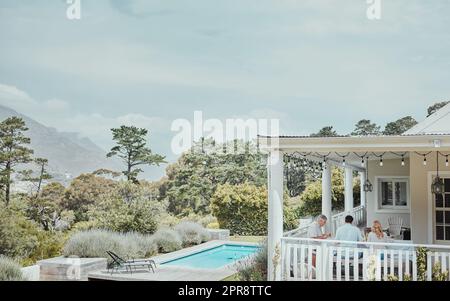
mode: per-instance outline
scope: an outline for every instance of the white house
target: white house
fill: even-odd
[[[388,279],[389,275],[397,277],[401,280],[407,277],[415,280],[422,277],[417,269],[417,250],[424,246],[427,251],[427,263],[426,278],[430,281],[433,277],[432,267],[437,265],[443,273],[450,268],[450,168],[448,162],[450,154],[450,104],[400,136],[353,136],[318,138],[299,136],[259,137],[260,146],[269,152],[268,176],[269,180],[269,239],[269,280],[347,280]],[[401,221],[403,228],[410,228],[410,239],[381,245],[373,243],[355,244],[327,240],[317,241],[301,237],[305,229],[297,229],[286,234],[283,230],[283,188],[284,156],[298,156],[321,162],[323,166],[322,179],[322,213],[329,217],[329,230],[335,231],[345,215],[352,214],[362,226],[371,227],[373,220],[379,220],[386,228],[390,219]],[[331,166],[337,166],[345,170],[345,212],[331,218]],[[361,205],[353,209],[353,179],[357,171],[361,177]],[[438,174],[441,180],[436,182]]]

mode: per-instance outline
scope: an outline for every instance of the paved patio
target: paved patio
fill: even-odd
[[[174,252],[157,256],[153,258],[157,264],[157,268],[155,273],[142,270],[138,270],[131,274],[125,271],[114,272],[112,276],[108,271],[104,270],[89,273],[88,278],[93,281],[99,280],[112,281],[219,281],[236,273],[236,264],[232,264],[216,269],[201,269],[178,266],[171,266],[161,265],[161,263],[185,256],[190,255],[225,244],[230,244],[252,246],[256,246],[257,243],[225,241],[215,240],[199,245],[184,249]]]

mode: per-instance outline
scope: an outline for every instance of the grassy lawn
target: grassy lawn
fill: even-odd
[[[234,235],[236,236],[230,236],[230,240],[232,241],[241,242],[253,242],[258,243],[263,241],[266,237],[264,236],[240,236]]]

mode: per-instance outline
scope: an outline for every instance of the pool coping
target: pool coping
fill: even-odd
[[[258,243],[246,242],[241,242],[221,240],[214,240],[198,245],[180,250],[173,252],[156,256],[152,258],[158,264],[163,265],[169,262],[181,259],[182,258],[190,256],[197,254],[226,245],[244,246],[253,247],[258,247],[259,245]],[[242,259],[226,265],[222,267],[233,265],[237,262],[242,260]],[[219,268],[205,269],[206,270],[216,270],[221,268],[220,266]],[[200,270],[202,268],[191,268],[196,270]],[[178,267],[186,267],[184,266],[175,266]]]
[[[131,281],[153,281],[151,280],[157,281],[161,279],[168,281],[174,280],[189,281],[203,281],[201,280],[220,281],[236,273],[236,265],[240,262],[248,260],[248,257],[218,268],[210,269],[171,265],[164,265],[162,263],[178,259],[179,258],[196,254],[207,250],[225,245],[251,246],[256,247],[261,245],[259,243],[249,242],[241,242],[225,240],[214,240],[198,245],[173,252],[152,257],[151,259],[155,260],[157,267],[156,273],[134,274],[133,275],[119,272],[112,275],[104,271],[93,272],[89,274],[89,278],[93,280],[102,279],[100,280]],[[158,270],[160,275],[163,273],[165,277],[158,277]]]

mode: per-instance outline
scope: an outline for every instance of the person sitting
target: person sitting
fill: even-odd
[[[338,228],[336,235],[335,240],[355,242],[359,242],[364,240],[363,239],[361,232],[357,227],[352,224],[353,222],[353,218],[350,214],[345,217],[345,224]],[[356,245],[350,244],[343,244],[340,246],[345,247],[352,248],[356,247]],[[358,255],[359,258],[362,258],[363,254],[362,252],[359,252]],[[350,258],[353,258],[353,252],[351,252]],[[344,254],[343,257],[341,258],[344,258]],[[335,255],[337,254],[336,252]]]
[[[350,214],[345,217],[345,224],[337,229],[335,240],[347,241],[351,241],[358,242],[363,241],[363,238],[361,232],[357,227],[352,224],[353,220],[353,218]]]
[[[371,231],[368,235],[367,240],[367,242],[382,243],[386,243],[391,241],[391,239],[383,232],[381,223],[377,220],[375,220],[372,226]],[[375,244],[374,249],[380,249],[385,248],[382,246],[376,246]],[[384,260],[384,255],[382,252],[379,259]]]
[[[327,217],[324,215],[320,215],[310,226],[308,230],[307,237],[313,239],[326,239],[330,237],[331,237],[331,233],[325,233],[325,235],[322,231],[322,227],[326,226],[327,221]],[[312,255],[312,265],[315,269],[316,265],[316,255],[315,250]]]
[[[371,230],[371,231],[368,235],[367,240],[368,242],[385,243],[390,241],[386,234],[383,232],[381,223],[377,220],[376,219],[373,223]]]
[[[326,239],[330,237],[331,237],[331,233],[325,233],[325,235],[322,231],[322,227],[326,226],[327,221],[327,217],[324,215],[320,215],[309,227],[307,234],[307,237],[313,239]]]

